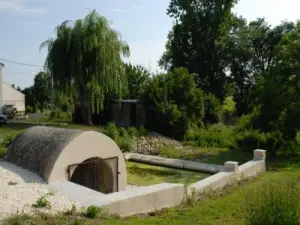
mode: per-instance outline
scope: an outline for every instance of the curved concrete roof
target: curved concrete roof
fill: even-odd
[[[115,142],[107,136],[101,133],[92,131],[86,131],[71,129],[36,126],[26,130],[17,136],[10,145],[6,154],[5,160],[23,168],[27,169],[40,175],[46,182],[51,183],[58,180],[68,180],[68,174],[67,169],[69,165],[81,163],[91,158],[98,158],[105,159],[113,157],[118,157],[118,191],[125,190],[127,185],[127,177],[125,161],[123,156],[119,148]]]

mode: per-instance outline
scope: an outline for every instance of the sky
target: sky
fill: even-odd
[[[0,60],[5,66],[3,73],[3,78],[4,82],[25,88],[33,84],[33,80],[36,73],[42,70],[46,55],[46,51],[39,52],[39,45],[50,37],[54,37],[54,30],[56,26],[66,20],[75,20],[84,17],[91,9],[96,9],[99,14],[105,16],[108,20],[112,22],[112,27],[121,33],[122,39],[128,43],[130,47],[131,53],[129,60],[134,64],[140,64],[154,72],[161,71],[157,63],[164,51],[168,33],[172,26],[172,21],[166,14],[166,10],[169,4],[170,0],[77,0],[0,0]],[[239,0],[233,11],[249,20],[253,20],[259,17],[265,17],[270,24],[275,26],[284,20],[295,21],[300,18],[300,0]],[[28,64],[35,65],[35,67],[24,66],[6,62],[1,59],[1,58]]]

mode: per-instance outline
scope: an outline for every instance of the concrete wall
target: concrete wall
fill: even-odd
[[[194,161],[175,159],[167,158],[156,156],[146,155],[134,153],[124,153],[124,156],[126,160],[128,160],[138,162],[155,165],[162,166],[170,167],[174,168],[190,170],[204,172],[211,173],[215,173],[226,170],[224,166],[211,164],[203,163]]]
[[[2,82],[3,94],[3,101],[4,105],[14,105],[17,109],[17,111],[21,112],[25,111],[25,95],[4,82]]]
[[[200,194],[202,193],[206,193],[212,190],[216,190],[224,187],[238,181],[251,177],[255,176],[266,171],[265,159],[266,157],[266,150],[254,150],[254,159],[238,167],[238,162],[226,162],[225,167],[226,171],[220,172],[212,176],[200,181],[193,184],[188,187],[190,192],[195,191]]]
[[[153,211],[164,208],[175,206],[180,204],[184,198],[185,189],[183,184],[169,184],[165,183],[146,187],[142,187],[131,189],[125,191],[112,193],[107,195],[97,192],[70,182],[60,181],[55,183],[51,184],[51,188],[68,197],[82,204],[82,206],[86,207],[93,205],[100,207],[106,212],[110,214],[117,214],[121,216],[128,216],[140,213],[144,213]]]
[[[102,208],[102,209],[110,214],[118,214],[121,216],[129,216],[134,214],[150,212],[160,209],[178,205],[184,201],[186,196],[185,194],[190,194],[195,191],[200,195],[218,189],[222,188],[235,182],[265,172],[266,169],[265,164],[266,151],[262,150],[254,150],[254,159],[240,166],[239,167],[237,162],[226,162],[224,165],[224,171],[220,172],[205,179],[188,186],[187,192],[185,193],[185,189],[183,184],[161,184],[145,187],[140,187],[106,195],[96,192],[69,182],[64,181],[52,184],[52,188],[74,200],[80,202],[84,206],[95,205]]]

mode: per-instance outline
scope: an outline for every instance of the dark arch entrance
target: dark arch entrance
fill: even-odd
[[[100,158],[94,157],[96,158],[91,158],[79,164],[69,166],[68,173],[69,171],[69,180],[72,182],[86,187],[106,194],[114,192],[114,187],[113,172],[111,166],[104,160]]]

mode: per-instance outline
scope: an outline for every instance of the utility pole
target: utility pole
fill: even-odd
[[[2,71],[4,67],[4,64],[0,62],[0,114],[4,113],[3,112],[3,105],[4,103],[3,100],[4,102],[3,97],[3,84]]]

